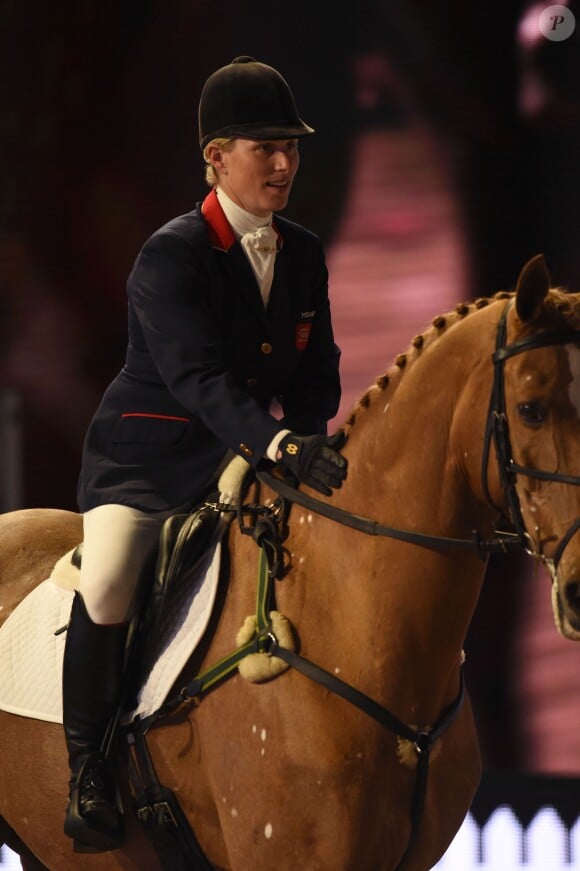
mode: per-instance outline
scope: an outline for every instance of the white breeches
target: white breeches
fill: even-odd
[[[158,543],[161,529],[165,520],[172,515],[192,511],[192,505],[188,503],[164,512],[148,513],[129,507],[117,504],[107,504],[88,511],[83,516],[84,540],[79,590],[82,595],[89,615],[96,624],[116,624],[131,619],[135,608],[138,583]],[[243,457],[235,456],[220,476],[218,484],[221,502],[235,503],[249,465]]]
[[[96,624],[117,624],[132,618],[138,583],[145,566],[151,558],[158,541],[163,521],[174,512],[146,513],[130,507],[116,504],[110,504],[97,507],[85,513],[83,517],[84,539],[79,589],[82,595],[89,615]]]

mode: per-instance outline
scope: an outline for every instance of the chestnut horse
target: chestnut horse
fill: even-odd
[[[500,546],[507,536],[493,532],[498,516],[509,514],[518,541],[551,571],[557,625],[568,638],[580,638],[580,421],[580,295],[551,288],[541,255],[524,266],[515,291],[461,306],[436,320],[362,397],[344,426],[349,477],[332,498],[309,502],[315,494],[302,487],[291,510],[285,552],[291,568],[274,583],[278,609],[292,622],[301,656],[324,669],[329,681],[325,687],[293,667],[266,684],[249,683],[238,673],[149,732],[148,743],[161,783],[173,790],[210,864],[217,869],[280,871],[392,871],[404,861],[405,871],[425,871],[439,860],[460,826],[480,781],[481,763],[468,695],[460,706],[462,647],[484,577],[486,541]],[[60,726],[0,712],[0,833],[20,850],[31,850],[25,868],[74,869],[157,869],[160,863],[128,809],[126,846],[113,853],[76,857],[62,831],[67,783],[64,742]],[[80,520],[72,513],[39,510],[10,513],[0,518],[0,574],[4,617],[23,595],[48,575],[51,564],[80,537]],[[210,666],[235,648],[235,635],[248,614],[254,613],[258,548],[234,523],[229,533],[230,580],[193,671]],[[417,794],[422,744],[404,738],[428,734],[455,703],[455,715],[432,743],[422,815],[411,838],[412,803]],[[396,717],[404,731],[389,728],[336,691],[339,680],[358,691],[378,710]],[[268,506],[277,496],[262,485],[261,501]],[[328,507],[343,511],[328,517]]]

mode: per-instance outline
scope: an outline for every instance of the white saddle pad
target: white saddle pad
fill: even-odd
[[[62,722],[61,680],[65,634],[53,635],[56,630],[67,624],[73,599],[73,591],[58,586],[49,578],[36,587],[16,608],[0,629],[0,708],[8,712],[53,722]]]
[[[68,623],[74,592],[56,584],[49,578],[32,591],[16,608],[0,629],[0,709],[11,713],[62,724],[62,665],[66,633],[53,634]],[[172,608],[164,620],[157,658],[138,695],[137,706],[124,720],[132,719],[134,715],[148,716],[162,706],[169,690],[183,668],[207,627],[216,596],[219,576],[221,545],[220,540],[199,564],[194,580],[174,600]]]

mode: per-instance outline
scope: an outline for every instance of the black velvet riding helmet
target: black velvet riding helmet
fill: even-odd
[[[314,129],[306,124],[299,118],[293,96],[286,81],[275,69],[248,56],[235,57],[230,64],[220,68],[207,79],[202,90],[199,106],[199,137],[201,149],[212,139],[224,137],[239,136],[252,139],[287,139],[304,136],[313,133]]]

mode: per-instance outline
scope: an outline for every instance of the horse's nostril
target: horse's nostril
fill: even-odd
[[[567,583],[565,590],[565,596],[568,606],[572,609],[580,612],[580,581]]]

